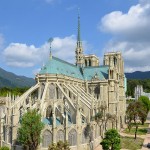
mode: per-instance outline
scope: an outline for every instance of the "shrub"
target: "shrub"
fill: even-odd
[[[9,147],[5,146],[4,146],[0,148],[0,150],[10,150]]]

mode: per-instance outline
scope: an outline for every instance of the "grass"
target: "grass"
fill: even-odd
[[[148,123],[144,123],[144,125],[140,124],[139,123],[139,127],[143,127],[148,128],[149,126],[149,124]]]
[[[136,140],[132,137],[121,137],[121,148],[124,149],[134,150],[141,149],[144,139],[138,138]]]
[[[128,99],[130,100],[126,100],[126,104],[129,104],[135,100]]]
[[[138,125],[140,128],[144,127],[142,128],[147,127],[150,125],[148,123],[144,123],[144,125],[143,125],[140,123],[138,123]],[[133,127],[137,124],[133,123],[132,123]]]
[[[137,135],[145,135],[147,132],[147,128],[138,128]],[[124,131],[124,133],[134,135],[135,133],[135,128],[131,128],[130,133],[129,130],[126,128]]]

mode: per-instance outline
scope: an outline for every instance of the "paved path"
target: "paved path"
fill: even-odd
[[[103,150],[101,145],[97,145],[99,146],[94,149],[95,150]]]

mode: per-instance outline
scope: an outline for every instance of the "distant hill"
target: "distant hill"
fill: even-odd
[[[139,71],[135,71],[137,72],[129,73],[125,73],[127,79],[150,79],[150,71],[143,72]]]
[[[27,78],[29,77],[15,75],[14,73],[8,72],[1,68],[0,69],[0,87],[30,87],[35,84],[35,80],[32,78]]]

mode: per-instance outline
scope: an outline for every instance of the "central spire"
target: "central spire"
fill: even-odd
[[[78,26],[77,39],[76,55],[76,65],[79,66],[83,66],[83,51],[81,38],[80,29],[80,21],[79,8],[78,10]]]
[[[49,47],[50,51],[50,59],[52,59],[52,56],[51,45],[53,41],[53,38],[49,38],[48,42],[50,43],[50,49]]]
[[[82,44],[81,43],[80,30],[80,21],[79,8],[78,10],[78,29],[77,40],[78,44]]]

